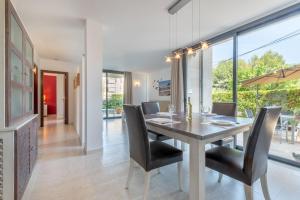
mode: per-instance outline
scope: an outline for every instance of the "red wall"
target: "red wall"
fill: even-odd
[[[57,110],[56,112],[57,105],[56,98],[56,84],[57,84],[56,80],[56,76],[54,76],[44,75],[43,80],[44,97],[46,97],[45,103],[48,105],[48,114],[56,114]]]

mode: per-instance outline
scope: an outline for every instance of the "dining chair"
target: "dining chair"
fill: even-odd
[[[247,118],[254,118],[254,115],[252,110],[250,109],[245,109],[245,113]]]
[[[222,146],[216,147],[206,151],[206,166],[210,168],[244,183],[246,199],[251,200],[253,199],[253,183],[260,179],[264,196],[266,200],[270,200],[267,181],[268,155],[273,134],[281,109],[281,107],[263,107],[260,111],[255,120],[250,132],[249,138],[244,152],[236,149]]]
[[[151,102],[142,102],[142,107],[143,113],[146,115],[151,114],[155,114],[159,112],[160,112],[160,107],[158,102],[154,102],[155,101]],[[148,131],[148,134],[149,138],[155,141],[164,141],[166,140],[173,139],[169,137],[162,134],[151,131]]]
[[[129,105],[123,105],[125,112],[128,130],[129,140],[130,164],[128,176],[126,185],[126,189],[130,188],[129,187],[130,181],[132,178],[134,170],[134,164],[136,163],[144,169],[145,173],[144,198],[144,200],[148,199],[148,195],[151,173],[150,175],[151,171],[170,164],[177,163],[178,170],[178,174],[179,190],[182,190],[182,165],[183,155],[182,151],[172,146],[160,141],[154,141],[150,142],[148,138],[148,134],[144,118],[142,111],[141,106]]]
[[[152,101],[150,102],[142,102],[142,107],[143,113],[147,115],[148,114],[155,114],[159,112],[160,112],[160,106],[158,102]],[[148,131],[148,134],[149,138],[155,141],[164,141],[166,140],[173,139],[169,137],[159,133],[151,131]],[[175,138],[174,141],[174,146],[177,147],[178,142]],[[184,150],[185,150],[184,145],[185,144],[181,143],[181,149]]]
[[[214,102],[212,108],[212,113],[214,113],[220,115],[235,117],[236,115],[236,110],[237,106],[236,103],[228,103],[218,102]],[[232,142],[235,147],[236,140],[236,136],[232,137],[225,138],[221,140],[216,141],[212,143],[213,145],[222,146],[229,146]]]

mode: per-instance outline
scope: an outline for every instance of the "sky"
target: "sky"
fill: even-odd
[[[238,37],[238,51],[239,55],[257,48],[270,43],[291,33],[298,33],[298,35],[289,38],[277,43],[255,51],[239,57],[241,59],[248,60],[254,55],[262,56],[266,52],[270,50],[277,52],[283,56],[287,64],[295,65],[296,64],[300,64],[300,15],[298,15],[281,21],[253,31],[243,34]],[[233,40],[231,39],[213,46],[213,65],[216,66],[220,61],[225,60],[232,58],[233,48]]]

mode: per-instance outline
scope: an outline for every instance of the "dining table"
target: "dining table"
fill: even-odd
[[[242,133],[243,135],[243,145],[246,146],[253,120],[254,119],[235,117],[231,117],[219,115],[198,113],[192,113],[192,120],[187,120],[185,113],[176,113],[173,115],[166,115],[157,114],[145,115],[146,126],[148,130],[165,135],[188,144],[189,144],[189,200],[204,200],[206,195],[205,186],[205,156],[206,144]],[[164,119],[171,119],[169,120],[162,120]],[[224,123],[217,123],[222,122]]]

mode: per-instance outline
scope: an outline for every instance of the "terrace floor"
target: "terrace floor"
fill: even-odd
[[[287,159],[295,161],[300,163],[300,159],[298,159],[294,158],[293,153],[300,154],[300,136],[299,134],[295,136],[294,141],[294,143],[292,143],[291,138],[291,132],[288,132],[288,138],[286,138],[286,132],[283,132],[282,136],[281,134],[280,136],[279,132],[275,132],[273,136],[271,145],[270,150],[270,154],[281,157]],[[237,138],[237,143],[238,145],[242,145],[243,143],[242,134],[239,134]]]

